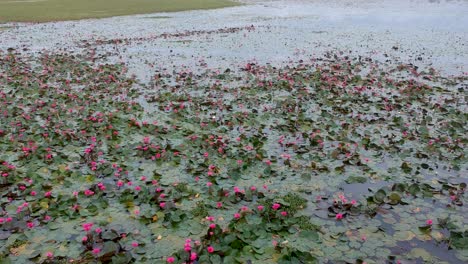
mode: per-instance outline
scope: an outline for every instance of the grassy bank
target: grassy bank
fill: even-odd
[[[100,18],[125,15],[150,13],[161,12],[169,12],[200,9],[208,9],[226,7],[236,5],[236,3],[226,0],[82,0],[78,1],[72,0],[36,0],[26,1],[0,0],[0,22],[42,22],[66,20],[74,20],[90,18]]]

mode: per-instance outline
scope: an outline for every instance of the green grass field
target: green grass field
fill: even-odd
[[[9,22],[42,22],[66,20],[75,20],[89,18],[100,18],[123,15],[153,13],[158,12],[169,12],[199,9],[208,9],[225,7],[237,5],[237,3],[227,0],[0,0],[0,23]]]

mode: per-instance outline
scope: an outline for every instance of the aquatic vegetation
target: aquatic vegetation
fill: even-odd
[[[209,70],[199,74],[186,69],[169,73],[156,72],[150,84],[144,84],[128,76],[125,65],[97,62],[94,49],[82,54],[43,54],[33,57],[12,51],[0,54],[0,176],[0,255],[3,262],[28,262],[132,263],[314,263],[323,262],[376,263],[412,260],[459,262],[467,260],[466,157],[466,77],[440,77],[433,69],[421,71],[408,64],[392,68],[369,60],[331,54],[313,61],[301,61],[281,67],[248,63],[240,69]],[[352,192],[355,185],[364,186],[365,193]]]

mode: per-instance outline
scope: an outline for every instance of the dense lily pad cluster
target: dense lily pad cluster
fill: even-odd
[[[322,262],[375,263],[415,260],[452,262],[467,260],[466,180],[466,77],[440,77],[434,70],[420,71],[410,65],[401,65],[395,68],[359,58],[331,55],[318,60],[302,61],[279,68],[251,63],[238,70],[211,70],[199,74],[188,69],[172,72],[156,71],[150,84],[143,84],[128,75],[125,65],[98,63],[94,50],[82,55],[47,54],[31,57],[13,51],[0,54],[0,173],[1,177],[0,238],[0,259],[5,262],[62,263],[74,261],[84,263],[310,263]]]
[[[249,26],[239,27],[227,27],[218,29],[204,30],[188,30],[180,32],[170,33],[163,33],[161,34],[143,37],[111,38],[113,39],[95,39],[91,41],[87,40],[82,40],[80,44],[81,47],[85,47],[87,48],[95,46],[108,45],[112,44],[115,45],[122,45],[124,46],[135,43],[139,43],[139,44],[157,39],[180,38],[185,38],[195,36],[201,36],[215,34],[229,34],[243,31],[250,32],[255,30],[254,24]]]

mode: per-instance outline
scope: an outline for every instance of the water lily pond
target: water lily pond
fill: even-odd
[[[273,30],[266,25],[247,24],[138,35],[83,37],[75,31],[59,45],[40,49],[23,35],[13,38],[15,32],[84,26],[87,22],[6,28],[0,35],[0,118],[0,263],[392,263],[464,263],[468,261],[468,218],[466,138],[468,75],[461,73],[445,74],[444,70],[427,64],[423,67],[395,57],[402,47],[397,46],[382,60],[367,52],[359,55],[346,49],[325,51],[314,55],[288,50],[294,57],[281,63],[268,61],[276,47],[257,52],[264,57],[247,61],[245,52],[235,58],[232,52],[207,61],[224,61],[210,68],[203,58],[185,66],[181,61],[191,60],[181,55],[168,55],[165,48],[205,55],[196,45],[203,39],[207,45],[224,45],[229,38],[249,38],[255,33],[269,35]],[[157,14],[148,23],[170,23],[173,15]],[[161,43],[161,62],[153,57]],[[257,39],[244,45],[260,48]],[[227,12],[246,12],[246,7],[240,7]],[[45,42],[47,34],[31,36]],[[146,58],[139,52],[148,47]],[[215,48],[206,54],[220,53]],[[175,65],[161,65],[170,61]]]

